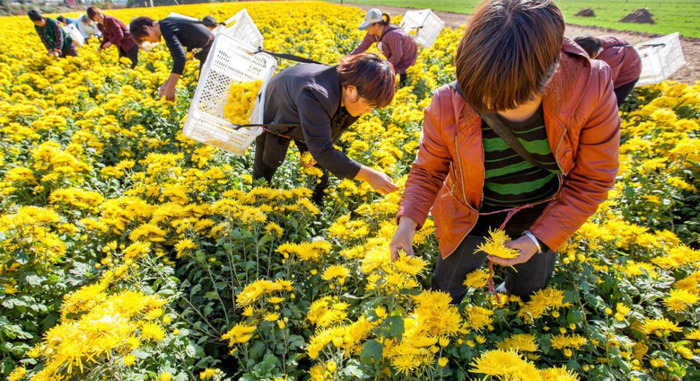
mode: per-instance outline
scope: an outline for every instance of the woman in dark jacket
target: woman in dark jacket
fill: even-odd
[[[618,107],[622,104],[633,89],[640,77],[642,69],[641,58],[633,46],[628,41],[612,36],[603,36],[599,37],[589,36],[579,36],[573,40],[584,49],[591,59],[598,59],[608,64],[612,71],[614,91],[616,96]]]
[[[127,57],[132,63],[131,68],[133,69],[138,64],[138,48],[131,35],[123,22],[115,17],[103,14],[101,10],[95,6],[92,6],[87,9],[87,15],[90,20],[98,23],[98,28],[102,34],[103,38],[100,48],[100,50],[108,48],[113,45],[118,48],[120,58]]]
[[[160,88],[159,97],[165,96],[167,100],[174,100],[176,85],[184,69],[186,58],[186,51],[196,51],[195,56],[200,62],[200,67],[204,64],[213,43],[213,35],[209,29],[200,22],[191,21],[183,18],[171,17],[158,21],[145,17],[138,17],[130,23],[130,31],[134,39],[139,45],[147,41],[153,43],[160,42],[162,36],[165,41],[173,59],[173,66],[170,77]]]
[[[377,9],[370,9],[367,13],[364,21],[359,28],[361,30],[367,30],[367,33],[358,47],[353,50],[351,54],[356,54],[364,52],[374,43],[377,43],[378,48],[394,67],[395,72],[400,75],[400,85],[403,86],[407,84],[407,69],[415,64],[417,57],[417,47],[415,42],[411,36],[398,26],[391,24],[391,16],[387,13],[383,13]]]
[[[39,10],[34,9],[27,12],[28,16],[35,25],[35,30],[40,37],[47,50],[47,55],[56,57],[77,56],[78,54],[73,44],[71,37],[64,32],[57,21],[43,16]]]
[[[301,152],[309,151],[324,175],[314,192],[314,201],[320,204],[327,184],[329,171],[339,178],[355,179],[367,182],[378,192],[385,194],[395,191],[397,187],[387,175],[356,162],[334,147],[334,143],[359,117],[375,108],[385,107],[392,101],[395,90],[395,73],[389,62],[374,54],[364,54],[344,57],[336,67],[317,64],[299,64],[283,70],[272,78],[267,88],[264,118],[264,123],[273,126],[257,138],[253,176],[254,179],[265,178],[270,183],[274,174],[285,158],[289,144],[292,139]],[[278,128],[273,125],[287,125]]]

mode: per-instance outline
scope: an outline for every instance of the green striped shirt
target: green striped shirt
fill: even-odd
[[[483,144],[485,155],[485,170],[484,203],[486,207],[505,208],[518,206],[546,199],[553,196],[557,192],[559,185],[559,180],[557,175],[560,171],[550,148],[545,127],[542,106],[533,116],[522,122],[512,122],[499,117],[505,126],[509,128],[527,151],[533,156],[540,166],[533,165],[519,155],[484,122],[482,124]]]

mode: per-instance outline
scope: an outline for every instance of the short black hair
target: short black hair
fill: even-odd
[[[588,54],[590,58],[593,58],[593,55],[598,52],[602,45],[602,40],[596,37],[592,36],[579,36],[574,38],[574,41]]]
[[[205,16],[202,20],[202,24],[205,26],[210,27],[214,27],[218,26],[218,22],[216,20],[213,16]]]
[[[44,19],[44,18],[41,12],[37,9],[33,9],[28,11],[28,17],[33,21],[40,21]]]
[[[132,20],[129,26],[129,30],[131,34],[133,39],[139,44],[142,42],[144,37],[148,35],[144,27],[152,27],[156,24],[154,19],[148,17],[142,16],[143,17],[138,17]]]
[[[67,23],[67,21],[65,17],[61,15],[56,18],[57,20],[63,23]]]

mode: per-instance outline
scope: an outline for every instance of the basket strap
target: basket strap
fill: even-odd
[[[616,44],[608,46],[608,48],[619,47],[634,47],[634,45],[627,43],[622,43],[620,44]]]
[[[323,64],[317,61],[302,57],[291,54],[281,53],[277,53],[271,52],[260,48],[253,54],[261,53],[265,53],[275,57],[294,61],[304,63]]]
[[[237,125],[233,128],[236,130],[243,128],[250,128],[261,127],[265,131],[272,134],[292,140],[291,137],[287,136],[271,130],[267,127],[288,128],[292,128],[299,127],[301,124],[288,124],[280,123],[278,124],[245,124]]]
[[[664,43],[658,43],[654,44],[641,44],[636,46],[641,47],[657,47],[662,46],[660,47],[664,47],[667,45]]]
[[[395,30],[400,29],[399,27],[390,27],[382,33],[378,41],[376,42],[381,42],[387,33],[388,33]]]

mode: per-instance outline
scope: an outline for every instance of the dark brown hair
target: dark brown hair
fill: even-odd
[[[537,93],[543,93],[547,83],[553,73],[559,58],[565,26],[564,19],[560,9],[550,0],[485,0],[477,9],[473,15],[463,37],[458,46],[455,61],[457,79],[467,102],[475,109],[481,111],[500,111],[514,108],[533,99]]]
[[[602,45],[602,40],[596,37],[592,36],[579,36],[574,38],[574,40],[588,55],[591,59],[598,51]]]
[[[379,22],[378,23],[378,24],[383,25],[389,25],[391,21],[391,17],[389,13],[383,12],[382,15],[383,21]]]
[[[93,19],[100,11],[98,10],[100,9],[95,6],[92,6],[88,7],[86,12],[89,19],[93,21],[95,20]]]
[[[337,69],[343,87],[352,85],[356,87],[359,96],[367,100],[368,103],[374,107],[382,108],[388,105],[393,99],[396,88],[394,67],[390,62],[373,53],[362,53],[343,57],[338,64]]]
[[[139,45],[142,42],[143,38],[147,36],[148,34],[145,28],[148,26],[152,28],[155,24],[155,20],[148,17],[142,16],[143,17],[138,17],[132,20],[129,26],[129,30],[132,37]]]

